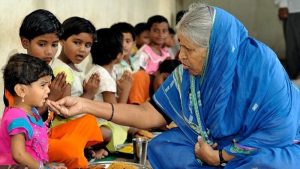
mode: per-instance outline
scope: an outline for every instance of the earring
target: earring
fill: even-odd
[[[24,104],[24,98],[25,96],[24,95],[20,97],[22,97],[22,101]]]

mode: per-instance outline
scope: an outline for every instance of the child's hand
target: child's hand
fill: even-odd
[[[99,88],[100,80],[100,78],[98,74],[97,73],[93,73],[95,74],[92,74],[88,81],[84,81],[83,87],[84,93],[82,97],[89,98],[89,99],[93,99]]]
[[[118,94],[119,96],[124,92],[128,92],[128,94],[131,88],[132,82],[132,76],[130,72],[129,71],[125,71],[122,76],[117,82],[117,88]]]
[[[50,87],[49,99],[48,97],[48,99],[55,101],[63,97],[63,95],[65,92],[65,90],[67,86],[66,80],[66,76],[64,72],[59,72],[61,73],[58,73],[54,80],[51,83],[49,87]]]

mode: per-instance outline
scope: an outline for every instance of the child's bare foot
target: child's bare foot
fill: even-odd
[[[97,159],[101,159],[107,156],[108,156],[108,151],[107,151],[104,149],[101,149],[97,150],[90,150],[93,158]]]

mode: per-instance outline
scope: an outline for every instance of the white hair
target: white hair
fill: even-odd
[[[214,8],[202,3],[195,3],[190,5],[189,9],[184,15],[178,23],[176,27],[178,33],[193,41],[195,44],[201,46],[199,47],[207,48],[209,44],[209,41],[213,22],[214,12]]]

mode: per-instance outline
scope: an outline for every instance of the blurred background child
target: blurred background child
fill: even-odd
[[[157,15],[150,17],[147,22],[147,25],[149,29],[150,33],[150,42],[148,45],[146,44],[141,48],[140,48],[135,57],[139,58],[140,62],[140,66],[149,74],[152,74],[157,71],[159,64],[166,59],[171,57],[171,56],[167,48],[164,47],[166,38],[168,37],[169,33],[169,26],[168,22],[166,18],[160,15]]]
[[[14,54],[9,60],[4,69],[3,75],[5,88],[12,95],[14,102],[12,106],[5,108],[1,122],[0,131],[0,165],[13,165],[17,164],[21,166],[34,169],[47,168],[57,168],[50,165],[46,167],[48,160],[48,143],[47,128],[37,110],[36,107],[42,107],[45,103],[48,97],[50,91],[49,86],[51,82],[52,70],[46,62],[32,56],[24,54]],[[66,167],[58,167],[62,169]]]
[[[87,80],[91,75],[96,73],[100,75],[101,79],[99,89],[96,94],[94,100],[105,102],[112,104],[119,103],[127,103],[129,93],[131,86],[131,74],[126,71],[118,81],[118,99],[116,95],[117,93],[117,82],[112,76],[114,65],[118,63],[122,60],[123,56],[124,38],[123,34],[119,31],[114,30],[110,28],[105,28],[97,30],[97,42],[93,44],[91,51],[93,66],[89,72],[86,76]],[[98,123],[101,129],[104,139],[104,144],[110,152],[113,152],[118,144],[123,144],[127,138],[128,127],[122,126],[106,120],[102,119],[98,119]],[[100,158],[108,154],[103,154],[103,150],[99,152],[96,152],[96,158]]]
[[[175,59],[179,51],[179,48],[177,46],[176,34],[173,28],[170,27],[169,30],[169,34],[166,39],[165,43],[165,47],[167,47],[169,51],[171,58],[171,59]]]
[[[142,22],[137,24],[136,24],[134,28],[136,36],[136,45],[137,49],[139,49],[145,44],[149,44],[150,42],[150,33],[149,28],[146,22]]]
[[[132,51],[132,54],[135,55],[138,50],[145,44],[149,44],[150,40],[149,34],[149,30],[147,26],[147,23],[143,22],[136,24],[134,28],[135,36],[136,34],[135,46]]]
[[[159,66],[159,68],[155,73],[151,75],[147,74],[144,70],[141,70],[133,74],[133,81],[128,100],[128,103],[135,104],[141,104],[149,100],[152,95],[159,87],[163,82],[172,72],[179,64],[180,66],[180,61],[176,60],[164,60]]]
[[[120,23],[113,24],[111,27],[112,30],[121,32],[123,35],[123,58],[119,63],[115,64],[113,69],[112,76],[117,80],[119,80],[125,71],[131,72],[135,72],[139,70],[140,69],[139,60],[134,57],[131,52],[135,44],[135,35],[134,28],[131,24],[124,22],[118,22]]]

